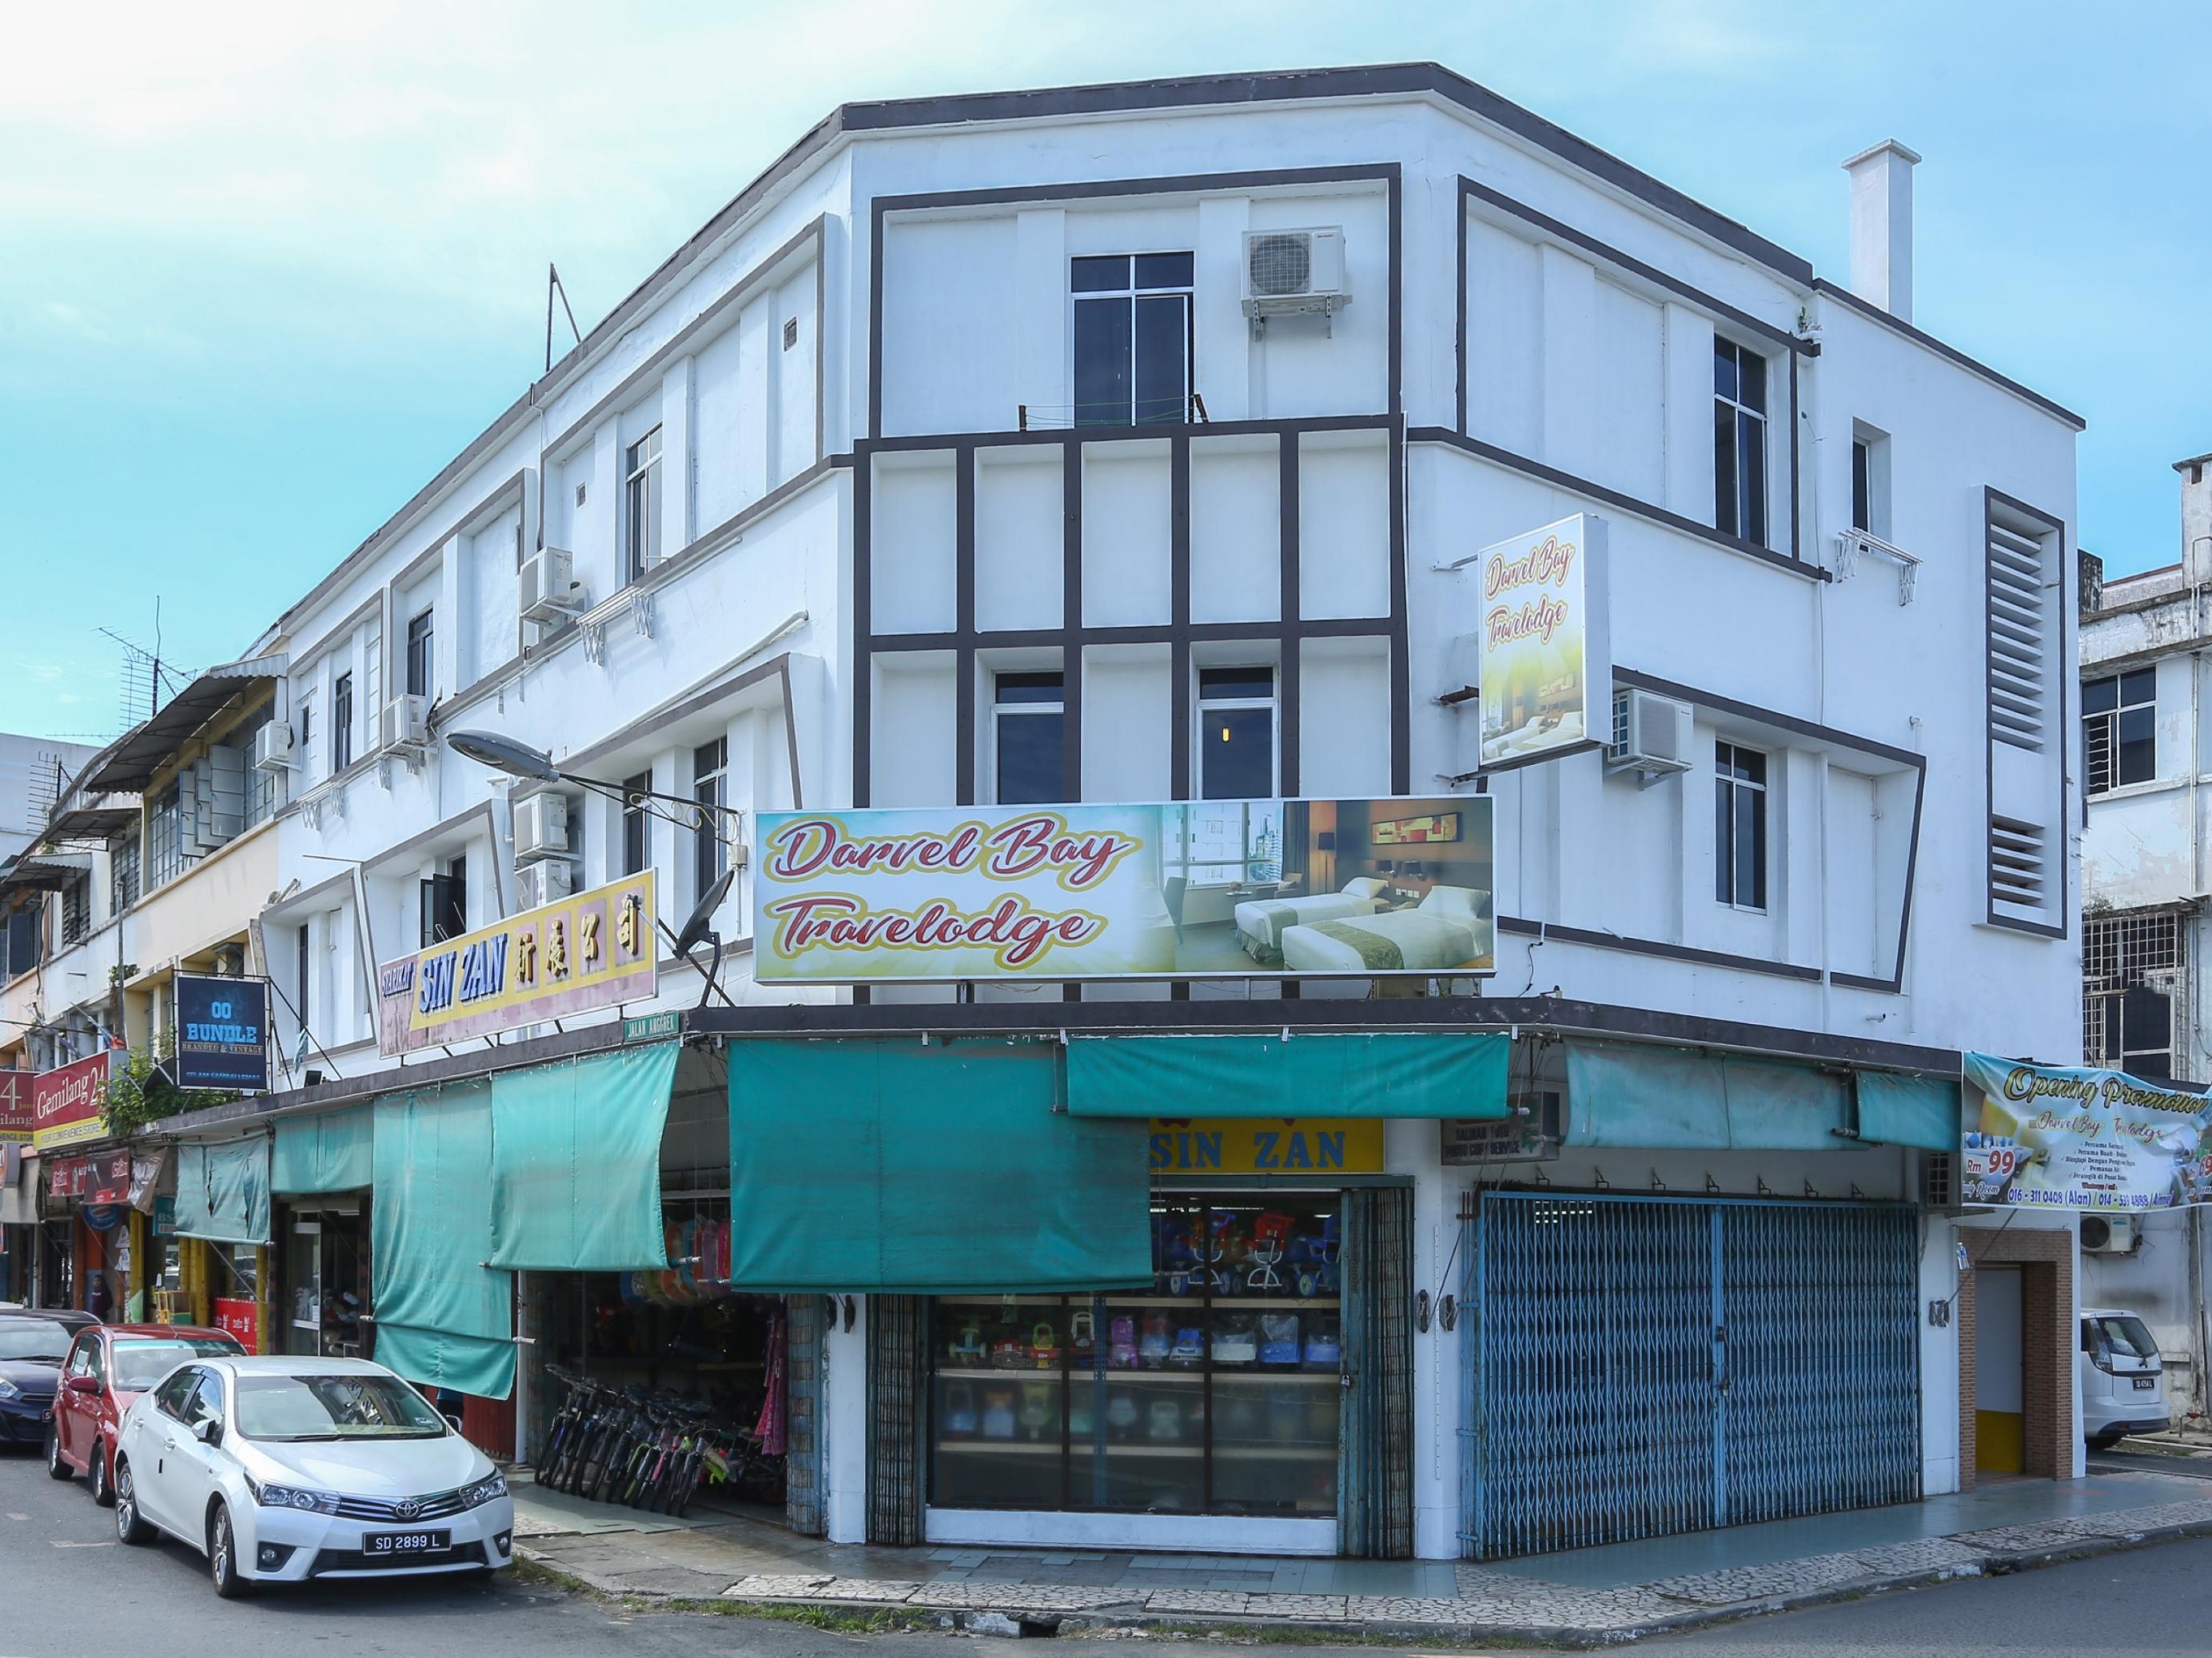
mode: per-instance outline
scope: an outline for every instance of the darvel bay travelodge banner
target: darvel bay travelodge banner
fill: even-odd
[[[1468,562],[1480,586],[1476,599],[1480,706],[1480,765],[1486,770],[1509,768],[1586,750],[1606,741],[1610,733],[1613,687],[1609,641],[1605,521],[1583,513],[1482,549]]]
[[[2212,1201],[2212,1146],[2207,1144],[2212,1100],[2107,1070],[2041,1066],[1970,1052],[1963,1062],[1969,1107],[1978,1107],[1978,1121],[1964,1133],[1962,1193],[1967,1202],[2079,1211],[2138,1211]]]
[[[469,1039],[654,994],[658,981],[653,875],[648,871],[453,938],[384,964],[379,970],[379,1046],[386,1057]]]
[[[1492,799],[1468,797],[1415,799],[1265,800],[762,813],[752,883],[757,976],[764,983],[1275,975],[1482,975],[1494,969]]]

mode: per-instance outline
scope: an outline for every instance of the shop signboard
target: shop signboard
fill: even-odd
[[[2075,1211],[2142,1211],[2212,1202],[2212,1100],[2108,1070],[2039,1066],[1969,1052],[1963,1061],[1969,1102],[1978,1105],[1975,1123],[1964,1135],[1962,1195],[1968,1203]]]
[[[653,875],[649,870],[434,944],[384,964],[379,973],[379,1046],[386,1057],[475,1038],[653,995],[659,982]]]
[[[269,1086],[267,981],[259,979],[179,975],[174,980],[178,1042],[170,1067],[178,1086],[265,1093]]]
[[[22,1145],[30,1143],[35,1126],[33,1094],[33,1072],[11,1069],[0,1071],[0,1144]]]
[[[127,1200],[131,1193],[134,1158],[128,1150],[84,1156],[47,1159],[49,1193],[57,1199],[76,1199],[93,1205],[120,1204]]]
[[[1194,1119],[1153,1119],[1148,1124],[1149,1168],[1153,1175],[1224,1174],[1376,1174],[1383,1170],[1383,1122],[1377,1118]]]
[[[1474,796],[1431,799],[1273,799],[1137,804],[1076,804],[761,814],[751,902],[757,977],[764,983],[1176,978],[1480,976],[1494,971],[1492,799]]]
[[[248,1353],[258,1352],[259,1305],[252,1300],[216,1297],[212,1303],[214,1327],[236,1338]]]
[[[1479,584],[1475,618],[1480,702],[1480,764],[1486,771],[1510,768],[1599,747],[1610,732],[1612,691],[1605,520],[1583,513],[1488,546],[1447,568],[1470,566]]]
[[[36,1076],[33,1081],[33,1145],[40,1152],[96,1140],[106,1133],[100,1112],[104,1089],[119,1051],[109,1049]]]

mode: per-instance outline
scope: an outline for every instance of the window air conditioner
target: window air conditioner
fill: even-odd
[[[295,745],[295,734],[289,724],[271,720],[255,732],[252,750],[252,764],[255,769],[265,772],[283,771],[292,768]]]
[[[2132,1251],[2136,1242],[2136,1220],[2132,1216],[2087,1214],[2081,1219],[2081,1247],[2085,1253],[2128,1254]]]
[[[520,575],[520,610],[524,620],[550,624],[585,609],[582,595],[573,578],[574,555],[568,551],[549,546],[538,550],[522,562]]]
[[[404,695],[384,704],[380,726],[380,749],[423,750],[429,746],[426,697]]]
[[[1635,771],[1642,786],[1647,787],[1667,774],[1689,770],[1693,741],[1692,709],[1686,704],[1638,689],[1624,688],[1614,690],[1613,732],[1604,753],[1608,769]]]
[[[517,867],[515,874],[518,909],[529,911],[569,896],[574,890],[574,865],[564,859],[549,859]]]
[[[567,854],[570,851],[568,797],[556,792],[540,792],[516,800],[514,822],[514,858],[518,864]]]
[[[1267,317],[1289,314],[1321,314],[1326,320],[1350,301],[1345,264],[1343,230],[1340,226],[1244,233],[1243,308],[1256,332],[1263,330]]]

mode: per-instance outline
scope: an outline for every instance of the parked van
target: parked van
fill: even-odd
[[[2144,1323],[2134,1314],[2117,1310],[2084,1309],[2081,1316],[2081,1352],[2077,1365],[2084,1437],[2094,1448],[2109,1448],[2126,1435],[2163,1430],[2170,1425],[2170,1411],[2163,1392],[2162,1363],[2156,1344]]]

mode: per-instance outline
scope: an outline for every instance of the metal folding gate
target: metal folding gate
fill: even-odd
[[[1488,1192],[1468,1223],[1462,1428],[1467,1452],[1462,1540],[1470,1558],[1497,1558],[1917,1498],[1920,1478],[1917,1218],[1910,1206],[1686,1199]]]

